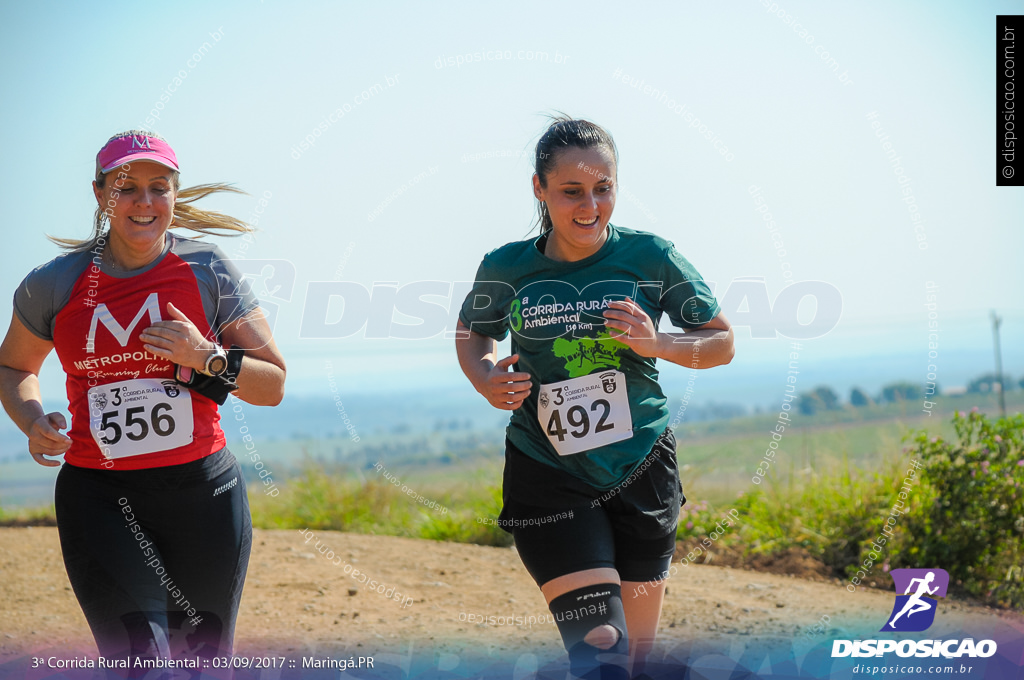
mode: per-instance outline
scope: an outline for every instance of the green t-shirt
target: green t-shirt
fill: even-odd
[[[608,334],[602,314],[609,301],[631,297],[657,324],[663,312],[680,328],[695,328],[710,322],[721,311],[718,302],[695,268],[666,240],[654,234],[609,225],[609,237],[598,252],[577,262],[558,262],[541,253],[547,235],[502,246],[484,256],[473,287],[462,306],[459,320],[473,331],[501,341],[512,331],[512,352],[521,355],[513,370],[529,372],[534,386],[529,397],[512,414],[507,434],[513,444],[532,458],[564,470],[600,490],[612,489],[626,479],[640,464],[670,420],[665,397],[659,385],[655,359],[642,357]],[[587,440],[615,435],[619,440],[561,456],[555,446],[586,446]],[[623,407],[614,400],[628,401],[629,416],[623,424]],[[541,390],[541,386],[577,380]],[[618,388],[625,382],[626,396]],[[539,403],[543,421],[538,420]]]

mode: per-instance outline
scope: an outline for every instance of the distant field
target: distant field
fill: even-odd
[[[357,443],[344,436],[257,440],[257,450],[277,480],[285,484],[307,459],[345,471],[355,480],[380,478],[373,466],[379,461],[393,474],[425,495],[459,497],[461,488],[501,485],[503,430],[496,428],[485,431],[442,431],[365,435]],[[919,402],[905,402],[854,409],[850,407],[809,416],[793,413],[793,426],[785,431],[769,475],[778,482],[829,472],[848,459],[852,468],[865,470],[902,456],[902,436],[911,431],[923,428],[943,437],[953,435],[949,420],[953,410],[969,410],[975,405],[991,416],[999,412],[995,395],[940,396],[940,409],[930,418],[922,414]],[[764,453],[778,414],[769,413],[726,420],[680,424],[676,429],[684,488],[689,499],[725,503],[750,487],[750,479]],[[17,462],[0,463],[0,509],[7,513],[51,505],[56,469],[39,466],[26,455]],[[247,478],[254,481],[256,472],[228,427],[229,445],[237,452]],[[1007,411],[1012,413],[1024,410],[1024,390],[1007,393]],[[670,412],[678,406],[670,402]]]

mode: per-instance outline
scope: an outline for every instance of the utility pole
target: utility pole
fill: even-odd
[[[996,371],[999,387],[999,402],[1002,417],[1006,417],[1003,374],[1001,364],[1000,334],[999,330],[1002,320],[993,309],[991,315],[993,326],[993,333]]]

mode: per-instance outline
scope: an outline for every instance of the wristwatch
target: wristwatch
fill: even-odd
[[[207,358],[204,367],[199,371],[208,376],[219,376],[225,373],[228,367],[227,353],[221,346],[216,345]]]

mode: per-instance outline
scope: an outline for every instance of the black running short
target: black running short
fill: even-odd
[[[649,454],[633,474],[613,489],[601,491],[563,471],[532,459],[506,439],[506,458],[503,479],[503,507],[498,524],[511,533],[524,564],[539,586],[562,575],[588,569],[605,567],[617,569],[622,580],[642,582],[657,579],[667,572],[674,550],[679,511],[685,501],[678,472],[673,431],[668,427],[658,438]]]
[[[251,548],[252,530],[245,483],[238,462],[226,448],[201,459],[180,465],[129,471],[87,469],[64,463],[57,477],[55,492],[56,515],[64,562],[72,585],[102,655],[109,658],[140,657],[210,657],[230,654],[236,617]]]

